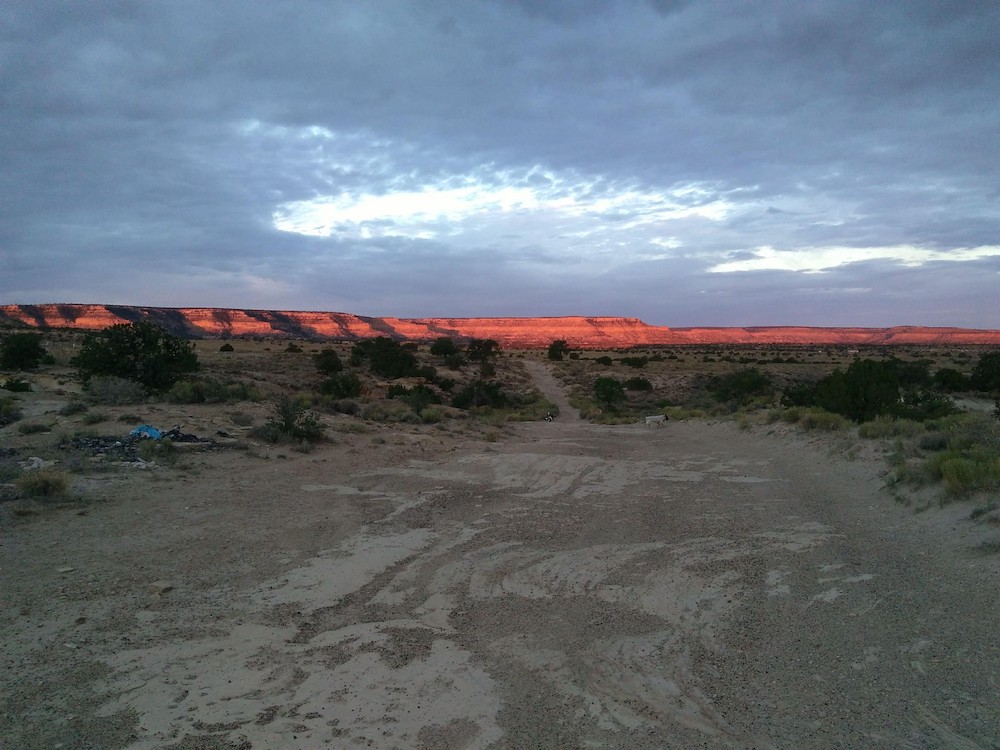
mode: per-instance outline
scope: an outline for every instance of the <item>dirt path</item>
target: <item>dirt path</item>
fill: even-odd
[[[995,748],[1000,731],[1000,651],[996,638],[998,567],[995,558],[977,556],[882,495],[874,465],[838,460],[800,437],[741,432],[730,424],[672,423],[663,430],[588,425],[564,420],[560,432],[545,424],[522,425],[507,441],[459,447],[443,443],[404,455],[340,445],[309,455],[255,462],[242,455],[218,455],[195,474],[136,482],[83,517],[67,510],[3,531],[4,716],[0,730],[11,748],[411,748]]]
[[[544,396],[559,408],[559,418],[564,421],[578,421],[580,417],[579,410],[571,406],[564,389],[544,364],[527,358],[525,365],[532,377],[535,384]]]

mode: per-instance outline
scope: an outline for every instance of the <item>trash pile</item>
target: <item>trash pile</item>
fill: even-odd
[[[207,448],[213,446],[213,441],[201,438],[194,434],[184,433],[177,427],[167,431],[162,431],[150,425],[140,425],[129,432],[126,437],[104,436],[85,437],[81,436],[64,439],[58,446],[63,449],[73,449],[91,456],[98,456],[124,462],[140,464],[145,463],[139,454],[139,445],[145,440],[167,440],[180,443],[205,443]]]

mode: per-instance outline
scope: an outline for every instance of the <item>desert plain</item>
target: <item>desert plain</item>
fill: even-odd
[[[0,502],[0,633],[0,748],[95,749],[401,748],[417,750],[529,748],[1000,748],[1000,555],[983,553],[996,527],[972,522],[964,504],[928,505],[920,513],[887,490],[884,448],[774,423],[742,423],[722,417],[599,425],[583,420],[568,399],[567,382],[541,352],[528,352],[503,363],[559,410],[555,422],[457,419],[428,424],[374,421],[338,413],[321,416],[330,439],[306,450],[254,441],[249,424],[266,419],[267,403],[106,406],[90,433],[126,435],[137,420],[206,437],[212,443],[178,446],[174,460],[114,464],[84,455],[74,467],[70,500],[34,505]],[[82,428],[81,415],[61,416],[78,387],[60,370],[33,376],[33,391],[19,395],[24,422],[44,423],[49,431],[19,431],[16,423],[0,429],[0,445],[18,458],[69,463],[52,444]],[[281,365],[267,370],[275,388],[295,382]],[[199,342],[199,354],[209,354],[219,343]]]

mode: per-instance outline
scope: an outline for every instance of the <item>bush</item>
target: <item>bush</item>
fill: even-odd
[[[448,337],[438,337],[432,344],[430,348],[430,354],[434,356],[443,357],[448,357],[459,353],[459,349],[454,340]]]
[[[615,378],[607,377],[598,377],[594,383],[593,389],[596,399],[608,409],[614,409],[617,403],[625,401],[626,397],[623,384]]]
[[[1000,483],[1000,456],[982,448],[960,450],[951,448],[945,451],[933,455],[928,459],[926,467],[931,477],[943,481],[949,493],[956,496],[970,493],[975,491],[995,489]]]
[[[265,424],[252,430],[251,434],[272,443],[307,441],[317,441],[323,438],[323,431],[317,415],[309,410],[301,400],[286,395],[279,398],[274,404],[274,414]]]
[[[896,414],[909,419],[921,421],[941,418],[955,412],[955,405],[951,398],[945,395],[924,389],[911,389],[903,392],[901,401],[891,411]]]
[[[739,404],[746,404],[755,397],[766,396],[772,394],[772,383],[770,377],[755,368],[747,368],[711,378],[710,385],[714,398],[721,402],[733,402]]]
[[[367,360],[372,371],[386,378],[393,379],[415,375],[417,370],[417,360],[413,352],[405,348],[398,342],[386,337],[377,338],[359,342],[352,347],[352,352],[350,361],[352,365],[357,365]]]
[[[467,361],[462,353],[455,353],[444,356],[443,360],[444,364],[451,370],[461,370],[467,363]]]
[[[420,413],[421,420],[426,423],[439,423],[445,419],[445,411],[439,406],[434,405],[424,408]]]
[[[654,388],[652,384],[648,379],[641,377],[633,377],[625,381],[624,386],[627,390],[640,391],[650,391]]]
[[[170,439],[162,439],[158,440],[146,439],[139,442],[137,448],[137,452],[140,459],[147,462],[155,462],[160,464],[167,465],[174,463],[177,457],[177,452],[176,447]]]
[[[284,352],[287,353],[291,353],[295,354],[302,353],[303,349],[295,343],[289,343]]]
[[[419,413],[429,406],[441,403],[441,398],[434,390],[424,385],[417,385],[410,388],[398,385],[393,385],[387,391],[387,397],[391,399],[399,399],[407,403],[414,412]]]
[[[878,415],[891,412],[900,403],[900,379],[896,368],[892,363],[875,361],[866,359],[853,362],[846,372],[839,369],[816,384],[815,404],[830,412],[841,414],[856,422],[868,421]]]
[[[6,336],[0,343],[0,369],[15,370],[34,370],[47,360],[51,361],[46,352],[41,335],[33,333],[14,333]]]
[[[874,420],[860,424],[857,432],[860,437],[868,439],[895,437],[914,437],[924,432],[924,427],[916,421],[905,419],[898,419],[886,416],[878,416]]]
[[[86,383],[96,376],[109,376],[134,381],[151,391],[165,391],[184,374],[198,371],[199,365],[193,343],[174,336],[161,327],[151,323],[142,322],[115,325],[98,332],[86,334],[79,354],[70,361],[77,368],[80,378]]]
[[[320,406],[328,412],[349,415],[357,415],[361,413],[361,408],[357,401],[347,398],[334,398],[321,401]]]
[[[919,448],[926,451],[941,451],[947,448],[949,440],[947,435],[935,432],[922,436],[918,444]]]
[[[595,362],[603,366],[610,366],[613,364],[613,360],[608,356],[603,356],[596,358]]]
[[[380,402],[375,402],[365,406],[361,415],[364,419],[381,422],[406,423],[420,423],[421,417],[405,404],[387,404]]]
[[[220,352],[234,352],[234,347],[228,342],[221,345],[219,349]]]
[[[239,401],[254,401],[259,399],[259,394],[251,387],[245,383],[237,381],[232,381],[225,384],[210,378],[200,378],[191,380],[182,380],[175,383],[165,395],[166,400],[172,403],[183,404],[206,403],[225,403]]]
[[[124,405],[141,403],[145,401],[147,397],[146,389],[139,383],[135,381],[113,376],[95,376],[90,378],[85,389],[85,393],[90,401],[97,404],[110,405]]]
[[[23,423],[18,426],[18,432],[22,435],[28,435],[42,433],[51,431],[50,426],[40,423]]]
[[[843,429],[848,425],[848,421],[842,416],[838,414],[822,411],[810,411],[802,414],[798,422],[802,427],[808,430],[835,431]]]
[[[357,397],[361,395],[362,385],[360,378],[355,373],[349,372],[347,373],[338,373],[320,383],[318,387],[319,392],[327,396],[337,399],[345,399]]]
[[[1000,351],[982,354],[971,374],[970,383],[973,388],[982,391],[1000,391]]]
[[[500,353],[501,349],[500,345],[496,340],[490,339],[472,339],[469,343],[466,349],[466,356],[469,361],[485,364],[495,359]]]
[[[649,358],[645,356],[630,356],[621,358],[621,363],[627,366],[635,368],[643,368],[648,364]]]
[[[11,378],[6,380],[2,386],[3,389],[13,392],[30,392],[32,389],[30,382],[24,380],[19,378]]]
[[[65,494],[68,487],[68,477],[64,472],[49,468],[41,469],[22,473],[14,481],[15,487],[21,496],[50,499],[60,497]]]
[[[339,356],[334,349],[326,348],[313,356],[314,363],[318,371],[325,375],[333,375],[342,371],[343,365]]]
[[[59,410],[59,414],[63,416],[71,416],[86,412],[89,407],[83,401],[77,400],[73,400],[68,402]]]
[[[461,409],[466,409],[481,407],[502,408],[508,405],[508,397],[498,382],[486,381],[480,379],[471,382],[464,387],[453,397],[451,406]]]
[[[560,361],[564,359],[565,356],[569,354],[570,349],[567,340],[555,340],[549,345],[547,355],[550,360]]]
[[[945,392],[955,392],[967,390],[969,386],[969,381],[967,377],[960,372],[952,368],[941,368],[934,373],[934,382],[937,388]]]

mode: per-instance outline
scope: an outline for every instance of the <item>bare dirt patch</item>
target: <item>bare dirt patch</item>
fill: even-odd
[[[345,434],[305,455],[277,447],[263,456],[242,450],[193,451],[177,466],[84,475],[85,489],[103,500],[18,518],[5,515],[0,547],[4,668],[0,677],[0,734],[11,748],[505,748],[662,747],[759,748],[995,747],[1000,731],[997,558],[976,553],[959,524],[943,511],[914,515],[883,492],[878,461],[847,460],[793,432],[738,429],[730,423],[678,422],[654,431],[638,425],[598,426],[566,418],[511,426],[494,442],[429,426],[379,426],[374,434]],[[222,428],[226,408],[187,407],[193,432]],[[59,406],[38,406],[39,419]]]

